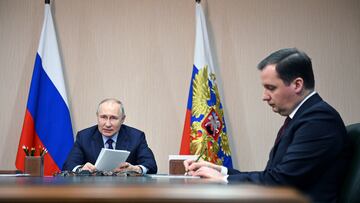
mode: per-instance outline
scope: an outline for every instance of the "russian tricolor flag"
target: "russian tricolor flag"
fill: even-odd
[[[192,154],[201,156],[205,160],[219,165],[223,165],[229,168],[232,168],[231,150],[229,144],[229,139],[225,122],[224,111],[221,101],[216,79],[206,24],[206,20],[200,3],[196,3],[196,29],[195,44],[194,63],[188,99],[186,114],[180,150],[179,154],[184,155]]]
[[[38,50],[36,56],[35,62],[25,116],[16,159],[16,168],[20,170],[24,170],[24,162],[25,154],[21,146],[33,147],[38,151],[39,146],[44,146],[48,151],[44,161],[44,175],[50,175],[60,170],[68,155],[74,143],[69,107],[65,86],[57,40],[51,12],[50,4],[45,4],[45,15]]]

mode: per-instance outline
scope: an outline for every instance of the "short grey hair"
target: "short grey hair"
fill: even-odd
[[[98,104],[97,112],[96,110],[96,115],[98,115],[99,109],[101,104],[108,102],[112,102],[116,103],[120,105],[120,108],[121,112],[119,113],[122,113],[122,118],[126,117],[125,116],[125,112],[123,103],[119,100],[114,98],[107,98],[103,100]]]

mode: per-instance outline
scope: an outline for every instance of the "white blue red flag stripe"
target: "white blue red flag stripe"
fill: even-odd
[[[48,154],[44,158],[44,175],[51,175],[60,170],[68,155],[73,145],[73,134],[69,109],[60,57],[56,35],[51,12],[50,4],[45,4],[45,10],[44,21],[34,67],[30,88],[26,111],[16,159],[16,168],[24,171],[24,159],[25,155],[22,146],[33,147],[39,152],[39,146],[44,147],[48,150]]]
[[[201,155],[202,159],[221,165],[232,168],[232,163],[231,154],[225,121],[223,107],[221,103],[213,63],[207,30],[205,17],[200,4],[196,2],[196,31],[195,44],[194,63],[189,93],[186,115],[182,139],[180,151],[180,154],[185,155],[191,154],[196,155]]]

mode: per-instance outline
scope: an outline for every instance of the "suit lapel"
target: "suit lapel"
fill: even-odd
[[[121,150],[129,150],[128,147],[129,147],[128,144],[129,146],[128,138],[128,134],[126,133],[126,129],[124,125],[122,125],[119,131],[119,132],[116,143],[116,149]]]
[[[92,146],[91,146],[93,150],[91,150],[95,153],[93,155],[95,162],[102,148],[104,148],[104,144],[103,141],[102,136],[98,129],[96,129],[93,135]]]

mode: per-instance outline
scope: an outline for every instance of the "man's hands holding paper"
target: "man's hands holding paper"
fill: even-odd
[[[227,183],[226,176],[222,175],[221,172],[221,166],[205,161],[201,160],[202,161],[197,161],[189,159],[184,161],[184,165],[185,169],[187,175],[195,176],[199,176],[205,178],[207,178],[213,181],[223,183]]]
[[[117,167],[112,170],[114,172],[135,172],[139,174],[142,174],[142,170],[140,166],[136,165],[133,165],[127,162],[123,162],[118,165],[118,167]],[[97,170],[95,166],[95,165],[92,164],[88,162],[80,168],[82,169],[80,170],[86,170],[91,172],[95,172]]]
[[[96,171],[96,167],[92,164],[89,162],[86,163],[86,164],[82,166],[80,170],[87,170],[91,172],[92,172]]]
[[[142,174],[142,170],[140,166],[136,165],[133,165],[127,162],[122,162],[124,163],[120,163],[118,167],[117,167],[112,171],[117,172],[135,172],[139,174]]]

